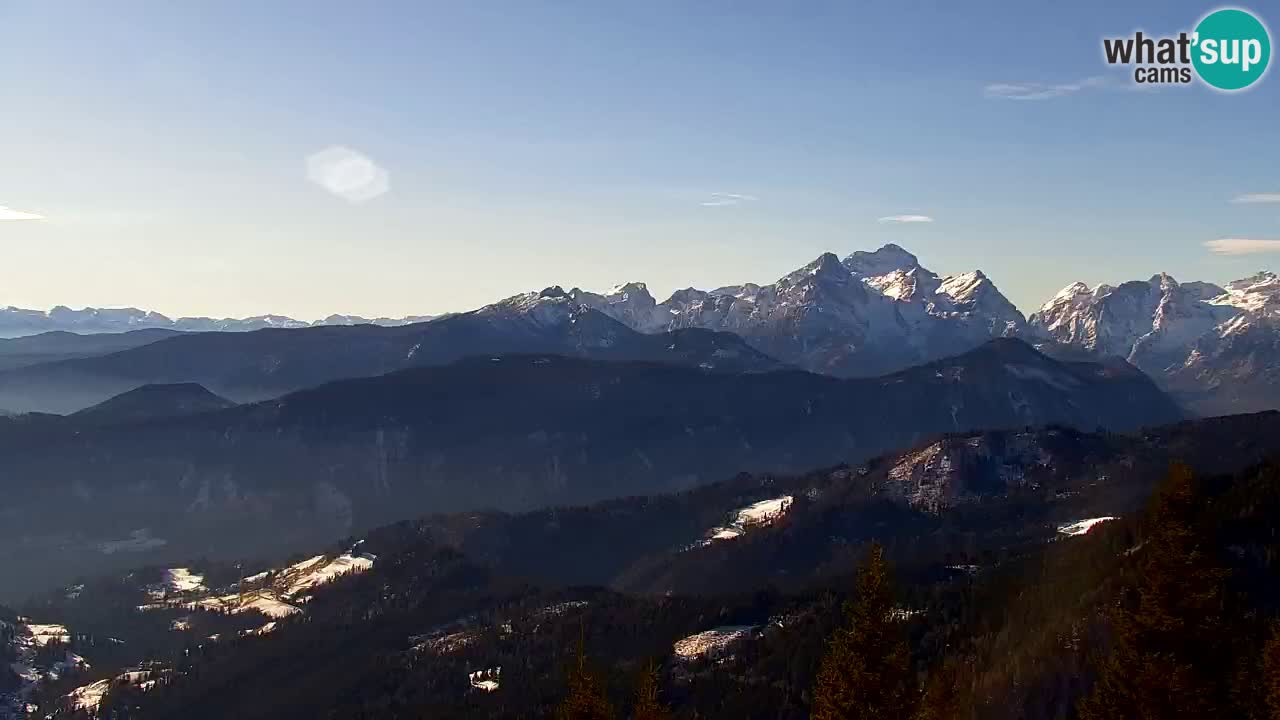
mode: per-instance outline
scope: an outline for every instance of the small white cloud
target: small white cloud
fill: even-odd
[[[711,193],[711,199],[700,203],[701,206],[708,207],[715,207],[734,206],[749,202],[754,202],[758,200],[756,196],[733,193]]]
[[[1203,245],[1213,253],[1220,255],[1241,255],[1280,252],[1280,240],[1232,238],[1226,238],[1207,241]]]
[[[1250,193],[1244,194],[1234,197],[1231,203],[1242,204],[1280,203],[1280,193]]]
[[[995,99],[1020,100],[1046,100],[1073,94],[1089,88],[1098,88],[1107,84],[1106,77],[1094,76],[1073,82],[1056,84],[1048,84],[1035,82],[1023,83],[995,83],[986,85],[983,90],[984,97]]]
[[[307,176],[309,180],[332,193],[353,203],[365,202],[386,193],[390,189],[388,172],[363,154],[343,146],[333,146],[308,156],[307,161]]]
[[[903,214],[905,215],[897,215],[881,217],[876,221],[882,224],[919,223],[931,223],[935,221],[932,217],[925,215]]]
[[[34,213],[19,211],[4,206],[0,206],[0,221],[42,220],[46,219],[42,215]]]

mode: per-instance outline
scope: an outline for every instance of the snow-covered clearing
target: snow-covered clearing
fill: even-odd
[[[499,683],[501,674],[501,667],[496,667],[491,669],[473,672],[469,673],[469,680],[472,687],[488,692],[496,691],[499,687]]]
[[[167,590],[174,592],[193,592],[206,589],[204,585],[204,576],[192,573],[188,568],[175,568],[166,570],[163,585]]]
[[[30,634],[30,641],[34,646],[43,647],[53,642],[57,642],[65,644],[70,642],[70,634],[65,626],[57,624],[29,624],[25,626]]]
[[[77,688],[66,695],[66,699],[71,708],[76,711],[84,711],[95,712],[112,684],[112,680],[108,678]]]

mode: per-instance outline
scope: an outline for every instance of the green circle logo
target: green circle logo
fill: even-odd
[[[1240,90],[1248,87],[1262,77],[1269,63],[1270,51],[1270,38],[1266,27],[1252,14],[1244,10],[1229,8],[1210,13],[1196,26],[1192,63],[1203,81],[1215,88],[1226,91]]]

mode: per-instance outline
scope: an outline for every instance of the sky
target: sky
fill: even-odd
[[[559,1],[378,2],[191,0],[184,2],[0,0],[0,306],[142,307],[172,315],[244,316],[273,312],[310,320],[337,313],[395,317],[467,310],[507,296],[556,284],[600,291],[627,281],[646,281],[660,301],[674,289],[772,281],[829,250],[841,256],[895,241],[942,275],[981,268],[1026,313],[1073,281],[1115,284],[1165,271],[1179,279],[1224,282],[1279,264],[1280,226],[1280,79],[1273,70],[1246,93],[1223,94],[1199,84],[1138,91],[1126,70],[1104,64],[1101,38],[1187,30],[1217,5],[1174,1],[989,2]],[[1259,3],[1251,9],[1280,28],[1280,7]]]

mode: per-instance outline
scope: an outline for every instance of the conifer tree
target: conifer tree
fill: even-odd
[[[1231,709],[1229,670],[1233,665],[1227,623],[1224,613],[1226,571],[1214,562],[1211,539],[1196,533],[1197,504],[1196,483],[1189,468],[1175,465],[1153,499],[1148,517],[1151,528],[1141,551],[1137,586],[1129,598],[1119,603],[1112,613],[1113,637],[1112,650],[1102,665],[1093,691],[1081,704],[1080,713],[1083,720],[1159,720],[1230,717]]]
[[[909,652],[899,622],[893,618],[893,599],[889,571],[881,545],[874,544],[858,576],[856,600],[845,603],[846,625],[836,630],[828,642],[815,684],[811,714],[812,720],[904,720],[912,715],[913,699],[909,678]]]
[[[575,662],[569,674],[567,695],[556,709],[555,720],[613,720],[614,713],[606,695],[602,680],[588,666],[584,650],[585,641],[583,636],[579,638]]]
[[[656,668],[651,664],[641,672],[637,685],[635,702],[632,714],[632,720],[670,720],[670,711],[658,698],[658,674]]]

